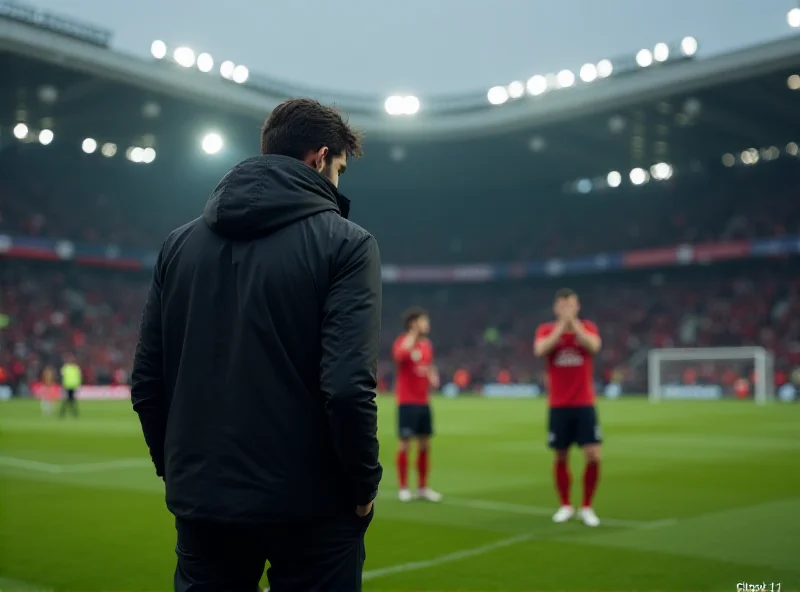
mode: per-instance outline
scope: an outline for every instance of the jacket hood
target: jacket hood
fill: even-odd
[[[219,183],[206,204],[203,215],[205,222],[214,233],[232,239],[245,240],[265,236],[293,223],[322,212],[332,210],[347,218],[351,202],[340,193],[333,184],[315,170],[294,158],[278,155],[266,155],[248,159],[233,167]]]

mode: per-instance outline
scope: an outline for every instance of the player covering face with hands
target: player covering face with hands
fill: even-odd
[[[439,389],[439,374],[433,362],[433,349],[429,339],[430,323],[427,311],[413,307],[402,316],[405,330],[394,343],[393,356],[397,368],[396,389],[398,408],[398,422],[399,440],[397,456],[397,465],[399,488],[398,498],[403,502],[413,501],[414,497],[408,485],[409,454],[412,443],[416,443],[417,453],[416,462],[418,482],[418,499],[435,502],[441,501],[442,495],[428,487],[430,440],[433,433],[432,413],[429,398],[430,388]]]
[[[554,477],[561,504],[553,519],[557,523],[567,522],[576,514],[571,502],[571,476],[568,465],[568,449],[574,444],[582,448],[586,461],[583,478],[583,497],[579,517],[587,526],[598,526],[600,522],[592,507],[592,502],[599,478],[601,434],[594,402],[593,371],[593,357],[601,349],[601,341],[597,327],[594,323],[579,318],[580,307],[577,294],[568,288],[557,291],[553,308],[556,321],[542,324],[537,330],[533,348],[535,356],[546,358],[549,398],[548,444],[554,451]]]

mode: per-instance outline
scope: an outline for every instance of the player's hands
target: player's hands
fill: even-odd
[[[356,507],[356,512],[357,516],[363,518],[368,516],[372,510],[374,504],[374,500],[365,505],[360,505]]]

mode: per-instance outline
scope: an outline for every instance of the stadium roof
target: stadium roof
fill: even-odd
[[[422,99],[422,109],[415,117],[392,117],[386,114],[382,98],[335,94],[290,86],[279,81],[253,80],[253,84],[236,85],[218,76],[205,75],[195,69],[184,69],[166,61],[145,60],[115,52],[97,43],[89,43],[72,36],[9,18],[0,18],[0,48],[7,63],[10,55],[49,64],[91,78],[95,86],[122,84],[217,110],[222,109],[260,120],[280,101],[291,96],[314,96],[325,102],[334,102],[350,113],[353,122],[373,137],[395,140],[466,138],[502,134],[613,109],[618,109],[675,96],[694,93],[800,67],[800,37],[795,36],[710,59],[677,61],[596,82],[496,106],[490,105],[485,95]]]
[[[415,172],[405,191],[428,193],[431,188],[444,187],[461,195],[511,190],[584,192],[608,187],[608,172],[619,171],[622,185],[629,184],[629,172],[639,167],[648,172],[655,163],[668,163],[677,175],[722,167],[722,156],[742,166],[742,158],[772,160],[775,153],[795,158],[800,135],[800,123],[794,115],[800,95],[800,67],[800,37],[793,37],[708,60],[684,60],[588,84],[493,106],[484,98],[480,109],[445,111],[434,115],[424,109],[415,117],[390,118],[379,103],[371,108],[353,103],[350,119],[368,132],[367,156],[357,176],[347,182],[373,192],[377,184],[407,174],[396,168],[404,162]],[[160,161],[178,167],[177,158],[197,157],[201,138],[207,131],[218,131],[226,144],[227,162],[254,154],[258,148],[258,127],[272,106],[285,97],[277,89],[271,94],[165,61],[143,60],[113,52],[106,47],[0,17],[0,68],[4,73],[4,87],[0,94],[0,141],[15,141],[9,131],[21,120],[34,130],[52,127],[58,137],[54,145],[79,150],[85,138],[118,144],[121,155],[128,146],[153,146]],[[217,175],[226,164],[204,166]]]

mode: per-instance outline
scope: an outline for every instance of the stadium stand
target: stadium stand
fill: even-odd
[[[572,278],[571,284],[581,295],[586,316],[604,327],[605,346],[596,367],[598,382],[609,382],[613,374],[627,392],[645,392],[646,370],[642,354],[653,347],[735,346],[759,343],[774,351],[781,379],[800,365],[800,270],[794,260],[763,265],[733,263],[709,269],[632,272],[621,276]],[[65,353],[78,352],[78,360],[92,384],[125,384],[137,336],[139,314],[150,279],[146,275],[98,270],[48,263],[5,263],[0,272],[2,312],[12,320],[4,335],[0,363],[16,390],[35,383],[46,365],[58,365]],[[451,381],[460,368],[469,372],[472,387],[494,382],[505,372],[510,383],[542,383],[542,368],[531,357],[532,338],[536,325],[550,318],[549,303],[561,281],[495,283],[478,286],[388,286],[385,297],[383,346],[384,358],[380,371],[383,386],[392,385],[392,367],[388,356],[402,310],[414,301],[431,310],[439,363],[445,380]]]
[[[765,277],[763,256],[791,257],[800,250],[800,207],[796,198],[799,127],[794,117],[791,79],[800,65],[796,41],[784,40],[737,54],[706,60],[677,59],[646,71],[622,62],[613,77],[585,87],[501,105],[426,99],[418,117],[385,123],[365,97],[341,96],[339,101],[368,132],[367,156],[343,182],[343,190],[354,199],[353,218],[378,236],[385,265],[387,329],[410,300],[432,309],[444,374],[466,368],[476,385],[503,376],[515,382],[539,381],[529,344],[534,325],[548,316],[549,293],[563,282],[577,287],[605,331],[606,345],[597,376],[624,375],[628,390],[645,388],[639,352],[651,346],[686,342],[685,308],[704,294],[717,304],[697,303],[694,344],[765,344],[771,338],[782,369],[795,365],[793,328],[769,321],[775,293],[785,294],[784,308],[794,309],[794,286],[786,273]],[[145,62],[110,52],[107,32],[78,28],[46,49],[38,48],[34,29],[65,27],[63,19],[33,18],[27,13],[4,19],[0,63],[12,92],[0,93],[0,113],[5,113],[0,141],[0,276],[3,280],[0,312],[10,320],[0,335],[3,373],[27,384],[68,349],[78,349],[88,377],[103,383],[122,377],[128,368],[147,272],[166,232],[198,215],[207,195],[230,164],[253,153],[252,129],[287,89],[264,80],[248,89],[215,76],[205,80],[167,60]],[[714,326],[722,309],[740,310],[746,303],[760,314],[721,334]],[[212,129],[224,136],[225,149],[215,155],[202,154],[200,139]],[[131,163],[136,146],[151,148],[151,163]],[[760,286],[752,302],[738,289],[748,281]],[[686,263],[713,264],[714,274],[684,268]],[[38,135],[48,126],[54,129],[52,144]],[[670,280],[666,285],[651,285],[654,272]],[[49,265],[17,263],[23,259],[46,259]],[[384,385],[391,383],[390,369],[383,368]]]

